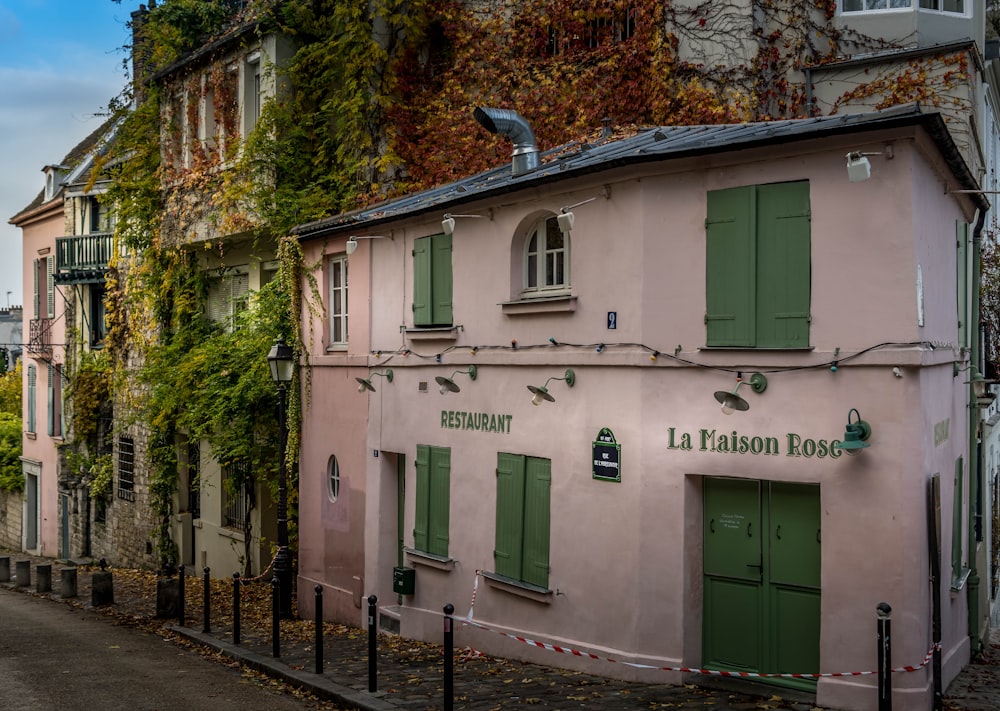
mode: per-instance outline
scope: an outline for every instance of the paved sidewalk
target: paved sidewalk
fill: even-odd
[[[377,692],[368,692],[367,630],[329,623],[324,625],[324,673],[315,673],[314,625],[305,621],[282,621],[279,657],[274,658],[270,629],[255,628],[244,618],[239,646],[233,643],[232,627],[213,602],[211,632],[203,633],[201,598],[201,579],[188,579],[186,621],[155,619],[155,587],[137,582],[134,572],[115,569],[114,604],[98,608],[91,606],[90,568],[78,568],[78,597],[65,600],[60,597],[60,562],[0,550],[0,556],[9,555],[13,575],[18,560],[31,560],[31,585],[17,588],[16,581],[0,582],[0,586],[111,615],[128,623],[202,645],[245,666],[302,689],[327,702],[322,707],[384,711],[443,708],[443,665],[441,647],[379,633]],[[814,696],[775,686],[701,676],[681,686],[633,683],[543,666],[456,651],[454,669],[454,709],[480,711],[527,706],[549,709],[591,709],[605,711],[630,711],[643,708],[697,709],[819,711]],[[1000,709],[1000,647],[994,646],[967,668],[951,686],[944,708],[951,710],[972,711]],[[35,568],[40,563],[52,563],[52,592],[38,592]]]

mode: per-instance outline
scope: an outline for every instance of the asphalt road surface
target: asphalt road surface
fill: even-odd
[[[110,711],[117,710],[223,711],[228,709],[281,711],[317,708],[314,704],[257,685],[236,670],[203,658],[196,653],[150,633],[116,624],[114,620],[85,610],[34,598],[29,595],[0,588],[0,708],[4,711],[38,711],[42,709]]]

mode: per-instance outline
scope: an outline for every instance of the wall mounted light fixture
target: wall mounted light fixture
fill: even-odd
[[[848,420],[842,442],[837,445],[838,449],[850,455],[855,455],[863,449],[870,446],[867,440],[870,438],[872,431],[870,424],[860,418],[860,415],[857,409],[852,408],[849,412]],[[856,420],[852,421],[852,416],[856,416]]]
[[[969,371],[972,373],[969,379],[963,383],[973,385],[973,394],[978,399],[986,397],[986,385],[995,384],[996,381],[987,380],[981,373],[975,365],[971,363],[961,368],[957,362],[953,364],[953,377],[957,377],[959,373]]]
[[[567,369],[563,377],[552,377],[548,378],[543,386],[528,385],[527,388],[533,395],[532,404],[536,406],[540,405],[543,401],[554,402],[555,398],[548,391],[548,384],[553,380],[561,380],[566,382],[569,387],[573,387],[575,383],[575,372],[571,369]]]
[[[888,159],[892,159],[894,155],[892,145],[886,145],[884,151],[874,152],[850,152],[846,154],[848,177],[850,182],[858,182],[868,180],[871,176],[871,164],[867,157],[883,155]]]
[[[395,239],[391,234],[387,236],[388,235],[353,236],[355,235],[350,236],[346,243],[346,253],[349,255],[353,254],[356,250],[358,246],[358,240],[363,239],[379,239],[386,238]]]
[[[485,215],[467,214],[458,214],[446,213],[441,223],[443,232],[447,235],[451,235],[453,234],[456,222],[456,218],[483,218]],[[490,214],[485,216],[492,220],[493,219],[492,210],[490,210]]]
[[[387,368],[384,372],[375,372],[371,373],[370,377],[366,379],[357,377],[356,380],[359,384],[358,391],[363,392],[368,391],[375,392],[376,390],[372,383],[372,379],[377,376],[385,377],[388,383],[393,383],[393,374],[392,370]]]
[[[734,411],[747,411],[750,407],[748,402],[738,394],[740,386],[747,384],[752,390],[758,394],[764,392],[767,386],[767,381],[765,376],[760,373],[753,373],[748,381],[744,381],[742,377],[742,373],[738,373],[736,387],[731,391],[716,391],[714,394],[716,401],[722,405],[722,410],[723,414],[730,415]]]
[[[601,197],[609,200],[611,196],[611,189],[610,185],[605,185],[603,192],[599,195],[590,198],[567,206],[561,207],[557,219],[558,224],[560,229],[564,235],[568,235],[572,230],[575,220],[575,214],[570,210],[594,201]]]
[[[477,375],[477,367],[471,364],[467,370],[458,370],[452,373],[451,377],[438,376],[434,379],[440,387],[440,392],[442,395],[450,392],[460,392],[460,388],[454,380],[455,375],[460,374],[468,374],[471,380],[475,382]]]

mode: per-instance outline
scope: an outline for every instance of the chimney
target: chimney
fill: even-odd
[[[515,111],[495,108],[478,107],[474,111],[474,116],[478,123],[492,133],[510,137],[514,144],[512,156],[512,170],[514,177],[529,172],[539,167],[538,149],[533,131],[527,121]]]

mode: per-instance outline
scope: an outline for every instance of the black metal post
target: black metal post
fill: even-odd
[[[275,658],[280,657],[280,582],[276,574],[272,579],[271,583],[272,589],[272,654]]]
[[[184,626],[185,622],[185,567],[183,564],[179,566],[178,573],[178,621],[180,626]]]
[[[443,661],[444,677],[444,711],[453,711],[453,682],[454,636],[452,615],[455,609],[451,603],[444,605],[444,657]]]
[[[203,582],[203,633],[211,633],[210,614],[211,597],[210,580],[210,567],[205,567],[203,571],[204,575]]]
[[[279,424],[280,432],[279,443],[279,482],[277,517],[277,528],[278,548],[274,564],[274,574],[280,582],[280,613],[282,618],[288,619],[292,618],[291,605],[292,593],[291,564],[288,535],[287,504],[287,482],[286,461],[287,437],[286,386],[284,382],[278,382],[279,404]]]
[[[233,641],[235,645],[240,645],[240,590],[241,582],[239,572],[234,572],[233,577]]]
[[[377,596],[371,594],[367,599],[369,604],[368,611],[368,666],[369,692],[373,693],[377,691],[377,631],[376,620],[377,610],[376,606],[377,602]]]
[[[317,584],[314,589],[315,594],[315,672],[322,675],[324,666],[323,651],[323,589],[321,585]]]
[[[878,711],[892,711],[891,655],[891,607],[888,603],[882,602],[877,605],[876,611],[877,619],[877,633],[878,691]]]

